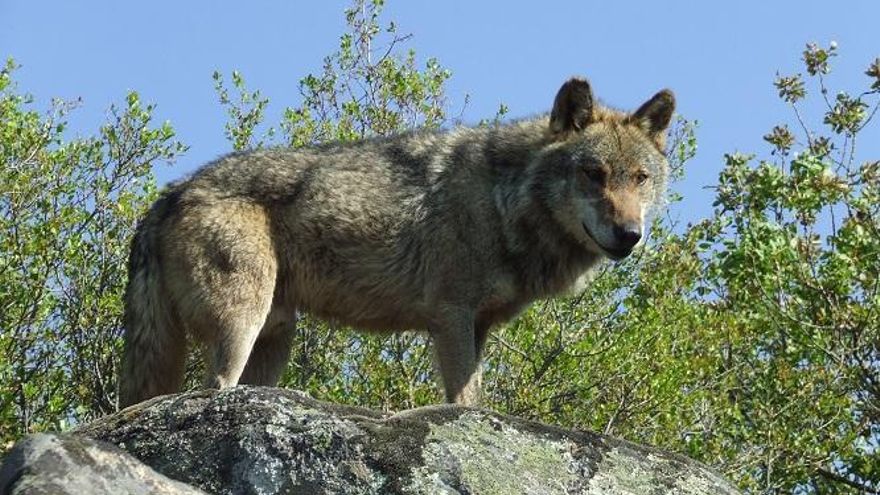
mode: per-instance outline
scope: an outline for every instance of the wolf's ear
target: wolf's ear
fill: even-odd
[[[655,94],[653,97],[643,104],[630,117],[630,121],[640,127],[653,139],[662,147],[665,141],[665,132],[669,125],[675,108],[675,98],[672,90],[664,89]]]
[[[584,78],[572,78],[563,84],[556,96],[550,118],[550,128],[553,133],[560,133],[581,130],[591,123],[594,117],[593,112],[594,99],[590,85]]]

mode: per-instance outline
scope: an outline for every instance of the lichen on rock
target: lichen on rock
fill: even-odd
[[[317,401],[300,392],[272,388],[243,386],[220,391],[206,390],[156,398],[80,427],[64,438],[89,438],[118,446],[157,472],[212,494],[449,494],[498,495],[517,494],[729,494],[738,493],[729,483],[705,466],[684,457],[588,432],[567,430],[478,409],[448,405],[424,407],[393,414]]]

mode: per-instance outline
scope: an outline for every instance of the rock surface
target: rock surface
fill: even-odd
[[[37,434],[19,442],[7,456],[0,470],[0,495],[61,495],[178,494],[197,495],[205,492],[164,476],[114,446],[84,438],[68,435]]]
[[[365,409],[322,403],[298,392],[258,387],[238,387],[221,391],[200,391],[156,398],[79,428],[66,438],[88,437],[115,444],[162,474],[211,493],[258,494],[610,494],[738,494],[730,484],[708,468],[690,459],[596,434],[565,430],[477,409],[445,405],[420,408],[395,414],[384,414]]]

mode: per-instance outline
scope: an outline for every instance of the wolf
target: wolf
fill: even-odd
[[[388,332],[420,329],[430,334],[447,401],[475,405],[479,397],[481,355],[491,328],[514,317],[531,302],[565,292],[605,259],[621,260],[643,240],[647,214],[662,204],[669,167],[664,155],[665,137],[676,104],[672,91],[662,89],[631,114],[600,105],[586,79],[573,77],[560,87],[549,114],[497,126],[428,131],[296,149],[279,148],[233,153],[206,165],[190,177],[167,188],[139,224],[132,241],[124,306],[124,352],[118,387],[121,407],[178,390],[183,380],[188,335],[205,346],[207,367],[206,387],[223,388],[241,383],[275,385],[287,364],[298,313],[305,312],[366,331]]]

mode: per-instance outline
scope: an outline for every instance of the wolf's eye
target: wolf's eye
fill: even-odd
[[[649,178],[648,174],[647,173],[642,171],[642,172],[637,173],[636,178],[637,183],[640,185],[644,184]]]

